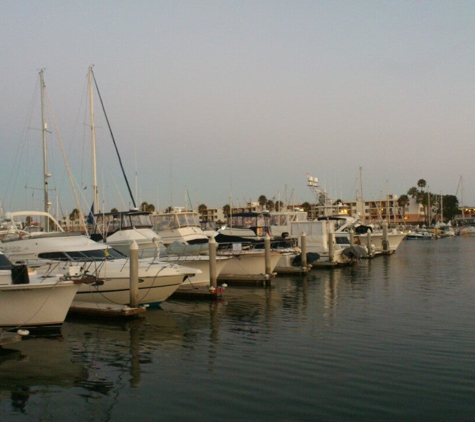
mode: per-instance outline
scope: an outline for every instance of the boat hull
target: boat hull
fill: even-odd
[[[266,270],[265,255],[264,250],[256,250],[252,251],[240,251],[242,252],[224,251],[218,253],[222,256],[234,257],[228,261],[221,272],[220,276],[230,277],[234,275],[239,277],[248,276],[252,277],[256,275],[265,274]],[[277,252],[270,252],[270,272],[272,273],[274,270],[281,257],[281,254]]]
[[[17,327],[30,328],[49,328],[61,326],[65,319],[72,302],[78,291],[79,285],[75,284],[71,281],[65,281],[56,283],[40,284],[4,285],[0,286],[0,306],[1,312],[0,323],[0,327],[7,328]]]

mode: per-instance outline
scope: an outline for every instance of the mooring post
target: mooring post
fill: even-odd
[[[382,224],[383,232],[382,248],[384,253],[388,253],[389,251],[388,229],[388,224],[386,220],[384,220]]]
[[[367,240],[368,256],[372,256],[372,246],[371,235],[371,231],[369,228],[367,231]]]
[[[217,275],[216,262],[217,248],[217,244],[214,238],[215,237],[210,237],[209,244],[209,260],[210,282],[210,287],[214,288],[215,290],[217,287]]]
[[[334,262],[334,233],[330,232],[329,234],[328,232],[328,244],[329,262],[332,263]]]
[[[137,308],[139,304],[138,301],[138,255],[139,249],[137,244],[135,240],[131,243],[129,250],[130,258],[130,307]]]
[[[308,266],[307,257],[306,235],[306,234],[307,233],[303,232],[301,234],[301,264],[303,268],[306,268]]]
[[[267,232],[264,240],[265,246],[265,272],[266,274],[270,274],[272,273],[271,268],[271,261],[270,242],[270,237],[268,233]]]
[[[354,244],[354,231],[352,227],[349,232],[350,240],[350,246],[353,246]]]

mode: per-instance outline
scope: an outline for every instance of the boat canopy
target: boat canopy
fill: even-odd
[[[119,230],[124,230],[138,228],[152,228],[152,223],[150,219],[150,213],[137,211],[127,211],[125,212],[118,212],[98,214],[94,215],[95,223],[93,229],[93,234],[113,233]]]
[[[271,215],[268,213],[261,213],[249,212],[247,213],[239,213],[233,214],[228,217],[228,224],[230,227],[237,228],[266,227],[270,227],[271,223]]]
[[[151,219],[153,226],[154,231],[158,232],[166,230],[170,230],[182,228],[187,227],[200,227],[199,215],[194,212],[181,212],[177,213],[155,214],[151,214]]]

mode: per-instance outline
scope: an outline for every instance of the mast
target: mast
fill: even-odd
[[[44,104],[45,94],[44,72],[43,68],[40,72],[40,79],[41,101],[42,132],[43,150],[43,158],[44,180],[44,211],[48,213],[51,203],[49,202],[48,187],[48,179],[52,176],[47,171],[47,126],[45,114],[45,108]],[[49,219],[45,217],[45,231],[49,231]]]
[[[99,201],[98,196],[97,171],[96,166],[95,125],[94,120],[94,106],[92,76],[92,66],[90,66],[88,72],[89,97],[90,107],[90,118],[91,140],[91,148],[92,170],[92,178],[93,198],[92,211],[93,215],[97,213],[98,205]]]

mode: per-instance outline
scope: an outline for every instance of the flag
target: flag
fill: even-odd
[[[94,203],[92,203],[90,211],[87,219],[87,223],[90,224],[94,224],[94,217],[93,213],[94,207]]]

